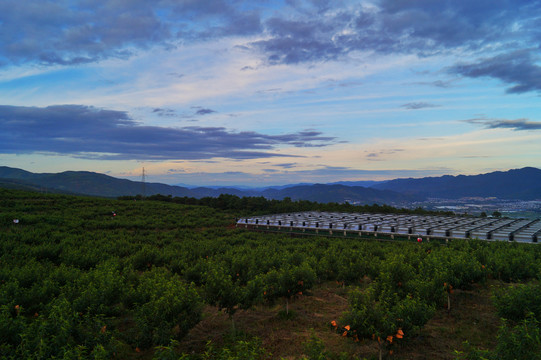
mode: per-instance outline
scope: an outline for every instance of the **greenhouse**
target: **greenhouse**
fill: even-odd
[[[421,240],[440,239],[448,240],[453,239],[474,239],[502,241],[513,241],[529,243],[537,243],[541,235],[541,219],[486,218],[451,216],[388,214],[321,212],[308,212],[277,214],[242,218],[237,221],[237,226],[255,230],[267,231],[284,231],[288,232],[336,236],[367,235],[394,239],[396,237]]]

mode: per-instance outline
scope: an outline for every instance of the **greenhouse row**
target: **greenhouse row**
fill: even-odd
[[[273,230],[334,235],[349,235],[358,233],[360,235],[386,235],[392,237],[397,236],[418,237],[422,239],[462,239],[475,238],[483,240],[515,241],[519,242],[536,243],[541,236],[541,219],[485,218],[450,216],[409,215],[395,214],[351,213],[323,212],[302,212],[259,216],[248,218],[242,218],[237,221],[237,226],[258,230]]]

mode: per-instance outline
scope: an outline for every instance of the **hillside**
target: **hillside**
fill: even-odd
[[[523,354],[519,359],[533,359],[541,345],[532,323],[541,318],[537,299],[541,298],[541,288],[538,284],[541,246],[501,242],[457,241],[443,247],[435,243],[409,241],[379,242],[374,236],[349,238],[293,237],[277,234],[248,232],[233,226],[234,214],[200,206],[189,206],[163,202],[123,200],[43,194],[0,189],[0,351],[6,359],[46,358],[109,359],[261,360],[278,359],[343,359],[376,358],[382,351],[385,358],[457,360],[457,351],[465,353],[464,358],[481,347],[484,359],[506,359],[504,351]],[[525,309],[531,309],[530,323],[525,323]],[[521,337],[521,331],[530,331],[531,337]],[[513,342],[523,338],[529,342]]]
[[[466,197],[494,197],[502,199],[529,200],[541,199],[541,170],[536,168],[527,168],[469,176],[462,175],[420,178],[398,179],[378,183],[368,182],[353,182],[326,184],[311,184],[261,189],[214,188],[202,187],[191,188],[155,183],[146,183],[116,178],[103,174],[84,171],[68,171],[60,173],[33,173],[19,169],[0,166],[0,186],[13,188],[17,183],[18,188],[41,190],[46,189],[50,192],[80,194],[105,197],[134,196],[140,194],[151,195],[155,194],[170,195],[176,197],[216,197],[222,194],[229,194],[241,197],[250,196],[263,196],[269,199],[283,199],[288,197],[294,200],[307,200],[325,203],[332,202],[351,202],[363,204],[389,204],[399,206],[409,202],[435,198],[456,199]],[[371,187],[355,186],[350,185],[363,183]]]
[[[405,202],[414,198],[393,191],[385,190],[380,190],[358,186],[314,184],[306,186],[294,186],[280,190],[268,189],[262,192],[262,195],[268,198],[281,199],[289,197],[293,200],[304,200],[321,202],[325,203],[330,202],[351,202],[370,203],[389,204]]]
[[[530,200],[541,199],[541,170],[536,168],[526,167],[526,168],[511,170],[504,172],[494,172],[485,174],[465,176],[465,175],[452,176],[448,175],[439,177],[431,177],[416,179],[398,179],[385,182],[374,185],[373,188],[381,190],[389,190],[416,197],[431,197],[453,199],[464,197],[495,197],[503,199],[511,199]]]
[[[21,182],[36,189],[47,189],[51,192],[71,193],[105,197],[134,196],[140,194],[151,195],[155,194],[170,195],[176,197],[191,197],[195,198],[210,197],[216,197],[222,194],[227,194],[239,196],[264,196],[270,199],[282,199],[286,197],[327,203],[332,202],[354,201],[366,204],[376,203],[381,204],[396,204],[409,199],[408,197],[386,190],[371,189],[358,186],[352,187],[341,185],[307,185],[275,189],[267,189],[262,191],[246,190],[241,190],[233,188],[210,188],[202,187],[187,189],[189,188],[156,183],[146,183],[116,178],[103,174],[84,171],[68,171],[60,173],[42,173],[38,174],[7,167],[0,167],[0,181],[11,182]]]

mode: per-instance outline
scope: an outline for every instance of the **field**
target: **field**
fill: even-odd
[[[453,241],[449,245],[409,242],[381,242],[373,240],[314,237],[290,237],[284,234],[254,233],[235,228],[235,213],[204,206],[186,205],[163,201],[117,200],[51,195],[0,189],[0,359],[7,359],[270,359],[348,359],[369,358],[424,359],[536,359],[541,355],[539,324],[541,317],[541,246],[529,244]]]

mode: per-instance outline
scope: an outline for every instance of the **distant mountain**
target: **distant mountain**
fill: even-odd
[[[295,183],[297,184],[276,185],[260,187],[262,186],[231,185],[233,186],[219,186],[213,185],[205,186],[203,187],[209,189],[222,190],[226,189],[235,190],[239,190],[249,192],[261,192],[268,189],[274,189],[278,190],[296,186],[313,185],[313,183]],[[202,186],[196,185],[192,185],[180,183],[174,185],[179,186],[185,187],[191,189],[199,188]]]
[[[82,171],[68,171],[60,173],[33,173],[18,169],[6,167],[0,167],[0,181],[14,183],[18,182],[28,187],[34,187],[42,191],[72,193],[96,196],[109,197],[115,197],[125,195],[135,195],[143,193],[143,183],[122,179],[115,178],[107,175],[92,172]],[[177,196],[195,196],[190,190],[184,188],[171,186],[157,183],[148,183],[144,185],[146,194],[154,194],[158,193]]]
[[[371,187],[355,186],[347,186],[343,184],[324,184],[290,185],[262,189],[214,188],[203,187],[191,188],[155,183],[145,183],[116,178],[103,174],[84,171],[68,171],[60,173],[33,173],[19,169],[0,166],[0,187],[5,187],[41,191],[108,197],[143,194],[148,195],[159,194],[177,197],[216,197],[223,193],[239,196],[263,196],[270,199],[281,199],[288,197],[294,200],[305,200],[321,202],[348,202],[366,204],[384,204],[399,205],[409,201],[423,200],[428,197],[454,199],[465,197],[496,197],[502,199],[530,200],[541,199],[541,169],[527,168],[470,176],[454,176],[430,177],[418,179],[399,179],[375,183]],[[356,184],[360,182],[347,182],[347,184]]]
[[[48,190],[36,184],[27,182],[23,180],[13,179],[0,179],[0,188],[12,189],[30,191],[46,192]],[[56,193],[60,193],[62,192],[55,190],[50,191]]]
[[[314,185],[294,186],[279,190],[275,189],[268,189],[262,192],[262,195],[267,198],[278,199],[289,197],[293,200],[305,200],[321,202],[325,203],[330,202],[343,202],[347,201],[351,203],[374,204],[372,203],[387,204],[395,204],[413,200],[411,197],[393,191],[372,189],[359,186],[329,185],[325,184],[316,184]]]
[[[337,182],[329,183],[329,185],[337,185],[354,186],[371,187],[381,182],[379,181],[341,181]]]
[[[229,194],[241,197],[246,196],[263,196],[270,199],[281,199],[289,197],[295,200],[307,200],[321,202],[357,202],[367,204],[378,203],[395,204],[408,199],[408,197],[391,191],[383,191],[359,187],[350,187],[342,185],[301,185],[282,188],[268,188],[264,190],[243,190],[232,188],[214,188],[201,187],[189,189],[185,187],[173,186],[157,183],[145,183],[116,178],[102,174],[84,171],[68,171],[60,173],[33,173],[19,169],[0,167],[0,187],[16,187],[30,190],[67,193],[105,197],[132,196],[140,194],[151,195],[156,194],[169,195],[177,197],[216,197],[222,194]]]
[[[541,170],[533,167],[524,167],[526,168],[510,170],[505,172],[500,171],[484,174],[467,176],[463,175],[453,176],[448,175],[439,177],[431,177],[416,179],[413,178],[392,180],[374,185],[372,188],[382,190],[390,190],[416,197],[429,197],[455,199],[465,197],[496,197],[502,199],[530,200],[541,199]]]

